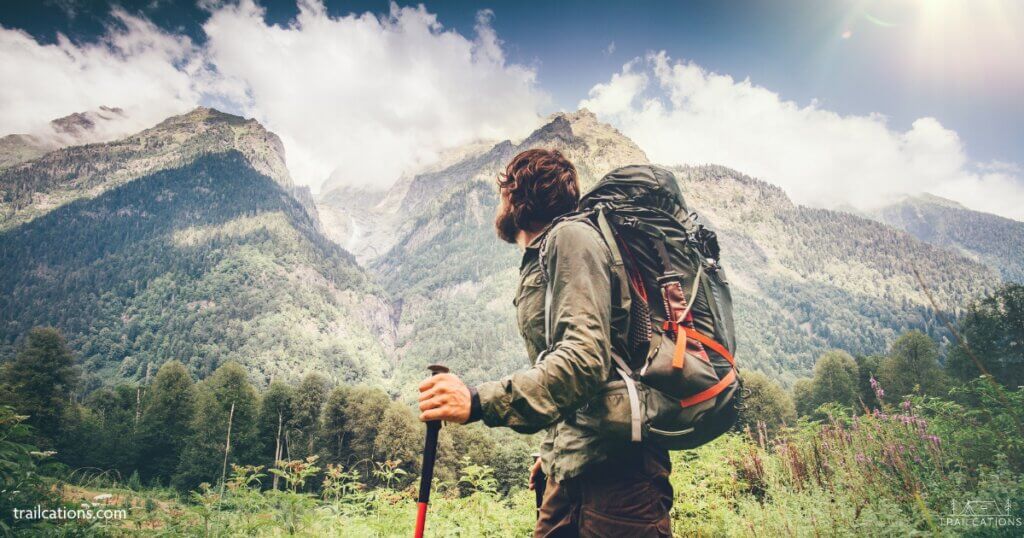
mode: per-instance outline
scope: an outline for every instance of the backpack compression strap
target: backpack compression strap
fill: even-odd
[[[685,407],[690,407],[715,397],[732,385],[736,377],[736,366],[734,357],[723,345],[695,329],[692,324],[680,323],[676,321],[665,321],[665,328],[675,331],[677,335],[672,364],[674,368],[681,369],[685,363],[687,346],[691,339],[703,346],[699,357],[704,360],[709,361],[703,348],[711,349],[727,360],[731,366],[730,371],[714,385],[694,395],[680,400],[680,406]],[[701,262],[695,275],[690,296],[684,311],[677,319],[685,319],[694,305],[704,272],[704,267]],[[670,267],[668,263],[669,257],[664,243],[656,241],[658,252],[662,262],[664,273],[668,274]]]

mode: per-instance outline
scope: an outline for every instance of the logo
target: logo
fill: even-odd
[[[1014,515],[1009,498],[1002,502],[991,500],[974,499],[965,501],[953,501],[950,513],[942,517],[942,522],[945,526],[966,527],[993,527],[1024,526],[1024,518]]]

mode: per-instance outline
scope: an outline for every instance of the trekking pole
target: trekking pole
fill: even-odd
[[[421,471],[419,491],[417,502],[418,509],[414,537],[419,538],[424,537],[425,522],[436,455],[438,436],[441,425],[440,420],[426,422],[427,429]],[[446,366],[434,364],[427,367],[434,375],[450,372]]]
[[[533,485],[535,493],[536,503],[536,510],[537,520],[540,516],[540,510],[543,503],[543,499],[546,486],[546,476],[543,471],[543,469],[538,469]],[[540,453],[533,453],[532,456],[534,460],[534,465],[540,458]]]

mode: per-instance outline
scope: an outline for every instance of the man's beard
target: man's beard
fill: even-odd
[[[499,207],[495,219],[495,227],[499,238],[508,243],[515,244],[519,233],[520,229],[515,222],[515,220],[511,205],[503,201]]]

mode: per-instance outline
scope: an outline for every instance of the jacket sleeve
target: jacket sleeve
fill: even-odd
[[[610,252],[597,231],[586,223],[570,221],[552,228],[546,257],[551,289],[552,346],[534,366],[501,379],[478,386],[483,421],[490,426],[507,426],[520,432],[531,433],[545,428],[574,412],[592,398],[607,378],[611,367],[610,341],[612,277]]]

